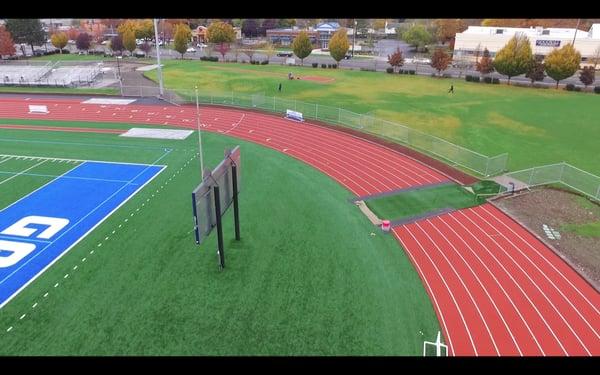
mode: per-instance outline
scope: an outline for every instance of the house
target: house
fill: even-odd
[[[312,44],[316,46],[318,39],[318,33],[315,31],[310,29],[308,30],[303,30],[294,26],[293,28],[284,28],[272,29],[266,30],[267,39],[274,45],[287,46],[291,45],[296,36],[302,31],[306,31]]]
[[[469,26],[465,31],[456,34],[454,49],[454,56],[474,59],[477,54],[481,54],[486,47],[492,58],[499,52],[514,35],[519,34],[527,36],[530,42],[533,54],[544,57],[556,48],[560,48],[567,44],[574,44],[575,49],[580,52],[584,64],[600,50],[600,24],[593,24],[588,32],[571,28],[551,28],[537,27],[523,28],[499,27]]]
[[[192,30],[192,40],[195,44],[198,43],[205,43],[207,40],[206,34],[207,32],[207,27],[203,26],[198,26],[198,27]]]

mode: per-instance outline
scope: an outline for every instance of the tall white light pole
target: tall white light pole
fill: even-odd
[[[203,155],[202,142],[200,124],[199,99],[198,101],[198,89],[196,85],[195,90],[196,97],[197,119],[197,125],[199,140],[200,165],[201,169],[201,180],[203,180],[203,174],[204,170],[203,163]]]
[[[161,98],[164,96],[163,80],[162,75],[162,71],[160,59],[159,45],[158,34],[158,21],[155,17],[154,21],[155,39],[155,44],[157,56],[158,71],[159,85],[159,94]]]

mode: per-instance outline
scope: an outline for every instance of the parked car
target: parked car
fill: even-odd
[[[277,55],[279,57],[293,57],[293,53],[291,52],[278,52]]]
[[[187,49],[186,52],[191,53],[195,53],[196,51],[196,49],[192,47],[191,47]]]
[[[37,57],[42,56],[43,56],[47,53],[43,50],[39,49],[35,49],[33,55]]]
[[[203,43],[199,43],[196,45],[197,47],[203,49],[201,48],[206,48],[207,46],[207,45]]]
[[[146,56],[146,54],[142,51],[135,51],[133,55],[137,58],[141,58]]]

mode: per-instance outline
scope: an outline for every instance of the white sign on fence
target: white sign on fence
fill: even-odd
[[[45,114],[49,113],[46,105],[29,105],[29,112],[30,114],[37,113]]]
[[[286,112],[286,117],[297,121],[304,121],[303,118],[303,114],[299,112],[298,112],[288,109]]]

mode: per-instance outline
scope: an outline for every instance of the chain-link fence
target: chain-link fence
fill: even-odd
[[[439,138],[391,121],[381,119],[369,114],[360,114],[345,109],[318,104],[304,102],[296,100],[265,96],[264,93],[243,93],[239,92],[219,93],[198,91],[198,102],[204,104],[221,105],[246,108],[254,108],[277,113],[285,113],[288,109],[303,113],[304,119],[312,119],[353,128],[376,135],[383,135],[392,140],[415,148],[486,177],[500,174],[507,171],[508,153],[490,157],[476,152]],[[171,102],[180,104],[196,102],[196,94],[194,90],[165,90],[164,98]],[[123,87],[123,96],[159,96],[159,89],[155,87]]]
[[[507,178],[521,182],[528,187],[551,184],[560,184],[577,191],[593,199],[600,200],[600,177],[575,167],[567,163],[561,163],[531,168],[506,174]]]

